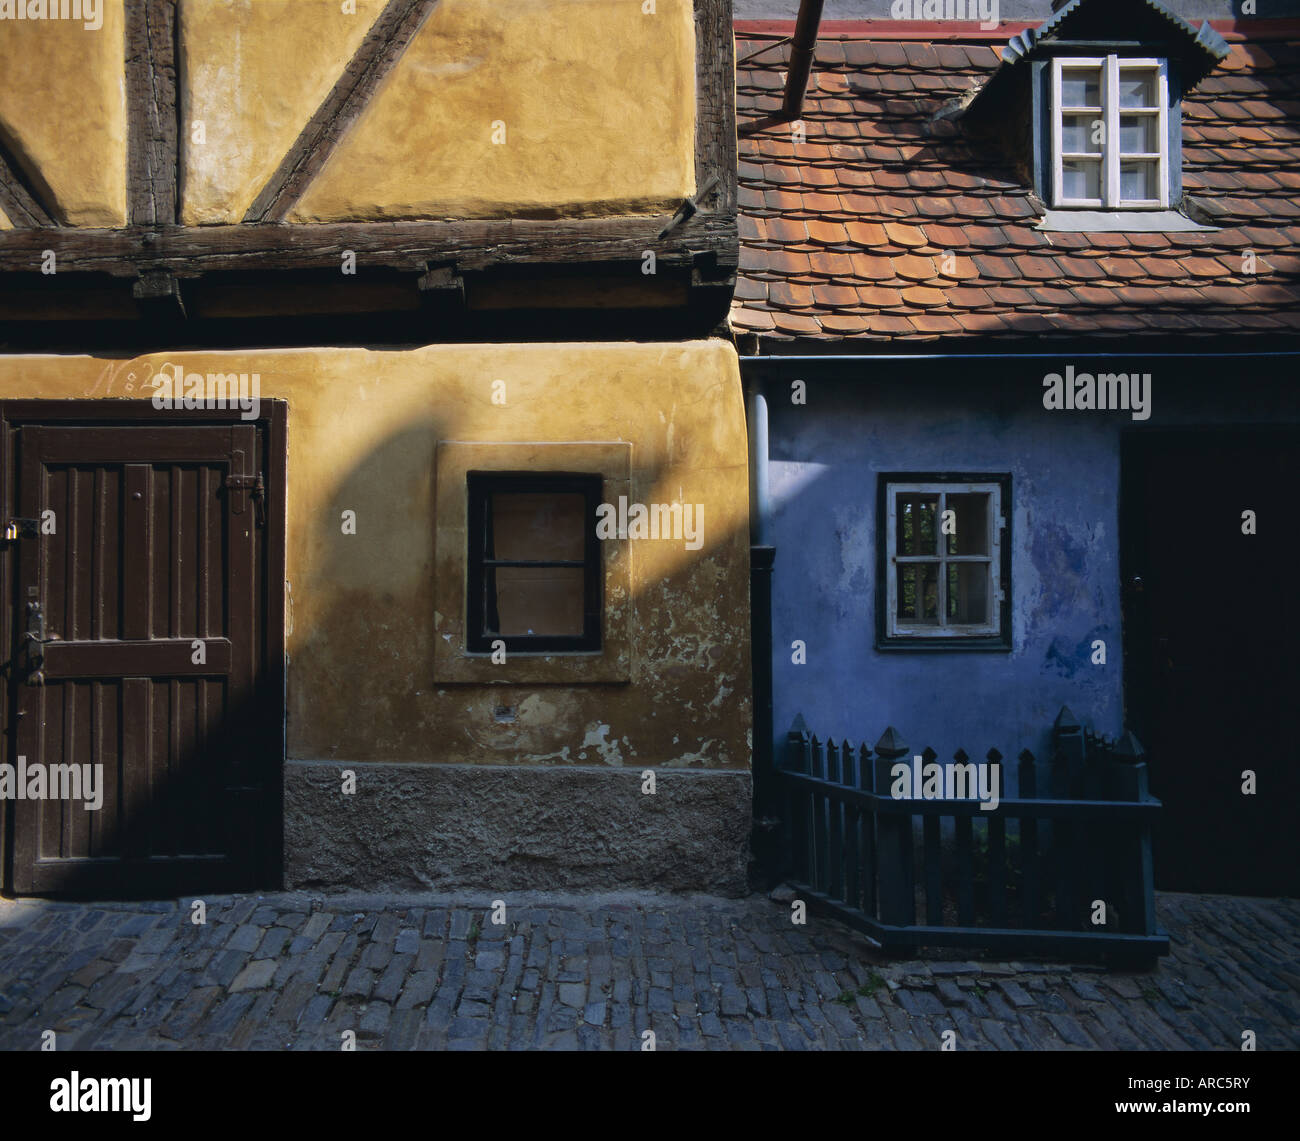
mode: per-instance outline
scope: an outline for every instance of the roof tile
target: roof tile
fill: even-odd
[[[857,280],[876,282],[884,280],[890,280],[894,275],[893,261],[890,257],[871,254],[859,251],[852,253],[853,275]]]
[[[771,304],[785,309],[794,308],[807,308],[813,305],[813,292],[810,287],[794,283],[788,280],[779,280],[767,283],[765,292]]]
[[[785,331],[796,334],[814,334],[820,332],[824,324],[823,320],[806,315],[786,312],[779,312],[778,317],[780,327]]]
[[[925,234],[919,227],[890,222],[885,224],[886,234],[891,241],[899,245],[909,248],[915,248],[928,245],[929,241]]]
[[[787,216],[785,217],[774,217],[767,220],[767,231],[771,240],[787,243],[807,242],[808,238],[808,232],[806,224],[802,221]]]
[[[936,268],[933,258],[913,255],[896,256],[892,261],[894,272],[898,277],[908,281],[927,281],[936,276]]]
[[[924,286],[909,286],[902,289],[902,297],[907,303],[928,308],[934,308],[948,305],[948,299],[942,290]]]
[[[860,247],[875,248],[887,244],[888,240],[884,227],[877,223],[856,221],[847,222],[846,228],[850,240]]]
[[[809,235],[812,241],[821,245],[844,245],[849,243],[848,233],[844,224],[838,221],[826,221],[814,219],[810,219],[806,222]]]

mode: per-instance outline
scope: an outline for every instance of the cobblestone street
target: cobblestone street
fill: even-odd
[[[832,921],[811,914],[806,926],[791,926],[789,908],[757,895],[739,901],[663,896],[508,898],[504,924],[493,924],[489,899],[462,897],[313,898],[282,894],[207,898],[206,924],[193,925],[188,901],[109,905],[0,900],[0,1049],[38,1050],[43,1031],[55,1030],[57,1049],[340,1049],[346,1031],[355,1031],[357,1049],[637,1049],[650,1029],[657,1049],[939,1049],[944,1031],[955,1031],[957,1049],[1240,1049],[1243,1031],[1254,1031],[1259,1051],[1300,1047],[1300,970],[1295,961],[1300,909],[1294,901],[1182,895],[1159,895],[1159,917],[1174,949],[1151,973],[1117,973],[1078,964],[883,958],[864,940]]]

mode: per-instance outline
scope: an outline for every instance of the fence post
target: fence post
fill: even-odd
[[[790,877],[800,882],[807,882],[807,870],[801,863],[807,855],[806,808],[808,801],[807,790],[796,786],[793,781],[785,781],[784,797],[786,842],[782,862]],[[803,717],[799,713],[787,734],[783,769],[791,772],[804,773],[809,771],[810,736]]]
[[[1124,865],[1127,870],[1124,910],[1135,917],[1134,927],[1136,934],[1155,935],[1156,929],[1152,851],[1152,832],[1150,819],[1142,819],[1135,829],[1136,834]],[[1144,759],[1145,752],[1132,731],[1126,731],[1114,748],[1117,794],[1126,800],[1144,802],[1151,801],[1148,786],[1148,771]]]
[[[862,907],[865,914],[872,918],[877,918],[877,865],[875,828],[877,816],[873,808],[865,808],[859,818],[859,835],[861,840],[863,877],[862,889]],[[874,791],[874,761],[870,747],[864,743],[860,746],[858,773],[859,786],[865,791]]]
[[[878,889],[881,923],[893,926],[913,926],[915,921],[915,891],[913,867],[912,815],[889,812],[877,815],[877,841]],[[889,797],[892,783],[891,769],[894,762],[909,751],[900,733],[891,726],[882,735],[875,747],[875,789],[878,797]]]
[[[990,813],[987,827],[988,847],[988,894],[991,920],[994,927],[1007,927],[1007,872],[1005,834],[1005,814],[1000,806],[996,811]],[[990,748],[986,755],[987,762],[1001,775],[1002,754],[995,748]],[[1006,782],[1000,780],[1000,796],[1006,797]]]
[[[1040,869],[1038,847],[1038,819],[1027,816],[1020,819],[1020,835],[1022,886],[1022,921],[1025,928],[1031,929],[1039,927],[1039,910],[1041,905],[1039,895]],[[1018,775],[1020,798],[1029,800],[1038,798],[1036,762],[1032,752],[1025,748],[1018,756],[1019,764]]]
[[[1050,824],[1055,891],[1055,925],[1058,929],[1079,930],[1087,926],[1087,915],[1079,910],[1084,901],[1077,898],[1081,887],[1086,895],[1091,884],[1092,867],[1086,844],[1086,828],[1080,828],[1075,821],[1057,817]],[[1084,790],[1085,744],[1083,728],[1068,706],[1062,705],[1053,726],[1052,795],[1057,799],[1076,800],[1081,798]]]
[[[1058,766],[1064,761],[1063,771],[1059,767],[1054,769],[1053,795],[1063,799],[1081,799],[1084,793],[1085,747],[1083,728],[1068,707],[1063,705],[1058,714],[1053,727],[1055,750],[1054,760]]]

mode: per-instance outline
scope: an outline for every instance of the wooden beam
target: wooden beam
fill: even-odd
[[[169,225],[177,222],[178,196],[178,132],[176,42],[176,0],[141,0],[126,6],[126,43],[125,76],[127,99],[127,203],[129,224],[151,226]]]
[[[48,227],[53,225],[53,219],[37,195],[35,188],[23,177],[20,166],[0,139],[0,208],[16,228]]]
[[[243,222],[283,221],[325,163],[350,125],[359,117],[383,78],[387,75],[434,8],[439,0],[390,0],[336,83],[287,153],[274,174],[250,206]]]
[[[695,0],[697,89],[696,110],[696,187],[704,187],[712,175],[718,178],[717,188],[713,196],[703,195],[697,205],[700,210],[735,216],[737,206],[737,162],[736,143],[734,43],[730,0]]]
[[[430,265],[425,273],[418,278],[417,285],[423,304],[429,308],[463,308],[466,300],[464,279],[454,265]]]
[[[639,263],[647,250],[665,265],[691,265],[700,254],[714,254],[720,262],[734,262],[738,241],[736,216],[701,211],[660,240],[657,236],[668,219],[645,217],[604,219],[441,221],[317,224],[238,224],[219,226],[115,229],[48,228],[37,231],[10,230],[0,244],[0,274],[34,272],[46,248],[56,251],[60,279],[71,273],[97,273],[136,278],[150,271],[166,270],[183,279],[211,272],[321,268],[341,269],[343,252],[353,251],[359,268],[384,268],[423,274],[429,265],[454,264],[461,273],[499,265]]]
[[[153,270],[145,272],[133,285],[132,294],[142,315],[158,320],[182,319],[186,316],[184,304],[178,280],[170,272]]]

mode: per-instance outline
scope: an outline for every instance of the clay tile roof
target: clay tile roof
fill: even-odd
[[[783,84],[789,49],[775,33],[738,32],[737,108],[740,122],[741,269],[732,313],[736,329],[767,339],[876,342],[1040,337],[1300,334],[1300,21],[1293,36],[1253,44],[1234,34],[1227,58],[1183,101],[1183,188],[1217,228],[1213,233],[1058,233],[1036,229],[1042,207],[1015,171],[962,135],[958,125],[931,118],[949,101],[987,80],[1000,63],[998,54],[977,36],[934,43],[843,32],[820,40],[804,106],[802,141],[784,124],[747,135],[744,126],[770,112]]]

